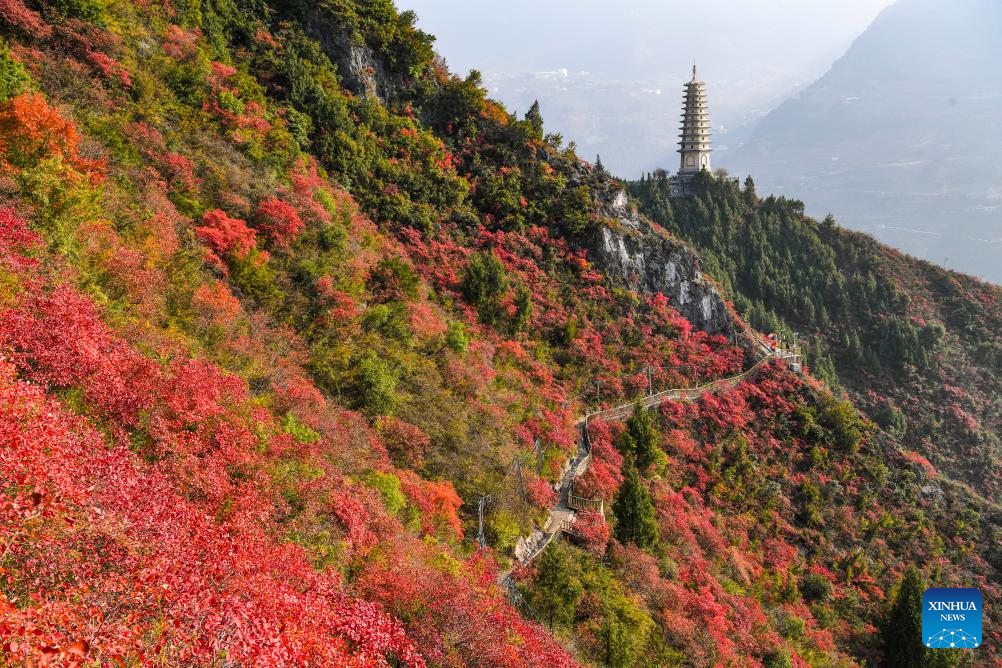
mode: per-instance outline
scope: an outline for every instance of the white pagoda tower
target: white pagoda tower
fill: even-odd
[[[698,79],[696,65],[693,64],[692,79],[685,84],[685,93],[679,147],[678,151],[681,157],[679,171],[668,178],[669,197],[687,197],[695,194],[694,178],[704,170],[711,172],[711,155],[710,125],[705,88],[705,84]],[[716,181],[722,179],[737,187],[739,181],[735,178],[721,175],[713,177]]]
[[[695,63],[693,65],[692,80],[685,84],[685,95],[680,138],[680,147],[678,151],[681,155],[679,176],[683,179],[704,169],[711,171],[710,154],[712,150],[710,140],[710,124],[704,83],[698,80]]]

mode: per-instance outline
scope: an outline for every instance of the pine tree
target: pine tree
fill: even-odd
[[[601,159],[600,155],[596,155],[596,160],[594,168],[596,173],[600,175],[605,175],[606,171]]]
[[[547,622],[551,630],[556,625],[568,625],[573,622],[575,611],[584,591],[583,585],[573,571],[566,547],[558,544],[554,544],[541,553],[536,562],[538,571],[529,596],[530,604]]]
[[[949,668],[958,665],[961,654],[961,650],[939,649],[929,649],[925,647],[922,634],[922,597],[925,587],[922,576],[915,567],[911,565],[902,577],[897,586],[897,591],[892,603],[885,616],[880,629],[886,665],[892,668]]]
[[[622,543],[632,543],[642,548],[652,547],[659,539],[659,534],[655,516],[655,508],[636,467],[628,458],[624,468],[625,479],[616,495],[613,505],[613,511],[616,518],[615,537]]]
[[[749,175],[744,182],[744,198],[749,207],[754,207],[758,200],[754,181],[751,175]]]
[[[636,457],[636,463],[639,470],[644,471],[657,460],[660,452],[658,445],[658,434],[650,413],[643,406],[638,406],[627,422],[628,431],[624,435],[628,434],[630,438],[629,444]]]
[[[529,124],[533,130],[533,134],[536,139],[542,139],[544,123],[542,117],[538,100],[536,100],[531,106],[529,110],[525,115],[525,119]]]

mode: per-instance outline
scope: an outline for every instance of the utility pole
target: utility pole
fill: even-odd
[[[484,514],[487,497],[480,497],[478,504],[478,529],[477,540],[482,551],[486,546],[486,541],[484,529]]]
[[[515,467],[516,482],[523,506],[527,504],[526,489],[522,468],[522,458],[517,458]]]

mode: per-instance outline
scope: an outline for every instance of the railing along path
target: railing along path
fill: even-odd
[[[775,360],[792,360],[798,372],[800,352],[778,348],[746,329],[742,333],[746,333],[762,356],[752,367],[737,375],[709,382],[695,387],[667,389],[614,407],[588,412],[574,423],[579,431],[578,451],[566,465],[557,489],[558,501],[551,509],[544,527],[519,540],[515,553],[515,567],[529,565],[561,532],[572,533],[577,510],[595,510],[604,513],[604,500],[581,497],[573,494],[573,482],[586,472],[591,460],[591,450],[587,427],[589,421],[595,419],[608,421],[629,418],[638,407],[650,408],[659,406],[666,401],[694,401],[705,395],[732,388],[756,374],[769,362]],[[516,600],[517,589],[509,569],[499,575],[499,582],[510,596],[513,602],[524,606],[524,600]],[[482,499],[479,538],[484,546],[483,534]]]

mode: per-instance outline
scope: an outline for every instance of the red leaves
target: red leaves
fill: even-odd
[[[88,654],[90,650],[90,646],[88,642],[84,640],[79,640],[72,643],[63,649],[63,653],[68,656],[72,656],[80,658],[87,658]]]
[[[597,511],[588,510],[577,514],[574,524],[575,537],[584,544],[587,548],[600,556],[604,553],[610,537],[610,531],[603,515]]]
[[[533,476],[527,481],[526,485],[529,499],[532,504],[541,509],[548,509],[552,507],[556,501],[557,497],[556,493],[547,481]]]
[[[382,437],[388,451],[394,462],[399,466],[414,469],[420,469],[423,464],[424,458],[431,449],[431,439],[426,433],[416,426],[392,416],[382,416],[377,423],[377,429]]]
[[[24,220],[11,208],[3,207],[0,211],[0,268],[17,273],[33,266],[38,262],[28,257],[23,254],[41,245],[42,237],[28,228]]]
[[[45,39],[51,36],[52,31],[50,26],[46,24],[38,13],[25,6],[23,0],[0,0],[0,18],[5,22],[38,39]]]
[[[408,631],[418,642],[423,655],[434,665],[453,667],[468,666],[494,666],[500,668],[566,668],[575,665],[565,650],[538,625],[526,621],[512,608],[501,602],[496,593],[497,569],[489,561],[475,557],[467,562],[446,569],[426,566],[406,553],[396,552],[388,555],[388,563],[368,570],[356,584],[367,597],[384,602],[390,611],[406,621]]]
[[[457,538],[463,538],[463,528],[457,512],[463,502],[449,481],[438,481],[434,482],[422,480],[413,471],[402,471],[400,477],[402,490],[407,497],[421,512],[422,530],[427,534],[434,534],[442,530]]]
[[[220,257],[224,257],[232,253],[236,258],[244,258],[256,245],[256,232],[247,226],[246,222],[238,218],[232,218],[220,209],[215,209],[203,214],[203,226],[195,227],[195,232],[199,239],[205,243]]]
[[[19,608],[7,607],[1,622],[11,660],[41,661],[87,658],[101,663],[140,662],[147,651],[170,664],[204,664],[223,653],[240,663],[264,662],[270,665],[386,665],[385,656],[393,655],[406,666],[424,666],[399,624],[374,605],[353,600],[341,591],[337,574],[320,575],[311,568],[298,548],[275,546],[251,510],[248,516],[225,525],[218,524],[205,508],[179,494],[171,479],[138,463],[126,447],[105,442],[101,435],[29,384],[12,380],[9,365],[0,361],[0,478],[48,490],[62,499],[57,515],[25,525],[0,502],[0,543],[9,546],[3,559],[16,588],[30,583],[40,596],[22,600]],[[189,421],[215,415],[216,409],[205,408],[225,392],[211,387],[233,385],[209,365],[189,361],[176,363],[173,409]],[[23,506],[50,506],[41,491],[25,494]],[[81,641],[77,630],[101,628],[92,641]],[[155,649],[146,644],[154,632],[159,640]],[[221,443],[228,432],[221,430],[214,435]],[[210,457],[199,463],[202,469],[214,463]],[[195,466],[192,477],[207,475]]]
[[[157,364],[137,353],[111,334],[100,320],[92,303],[69,288],[59,288],[48,295],[32,296],[19,308],[0,315],[0,346],[8,351],[7,356],[25,376],[46,387],[80,386],[86,400],[106,415],[113,417],[126,425],[133,424],[139,413],[150,405],[150,393],[159,376]]]
[[[295,208],[274,196],[259,202],[255,215],[255,220],[259,229],[276,245],[286,249],[303,228],[304,224]]]
[[[117,79],[124,88],[131,88],[132,82],[128,70],[119,62],[106,54],[99,51],[92,50],[88,50],[85,54],[87,61],[106,78],[110,78]]]
[[[904,451],[902,454],[907,461],[917,466],[927,477],[931,478],[936,477],[937,472],[934,466],[930,463],[928,459],[913,451]]]

